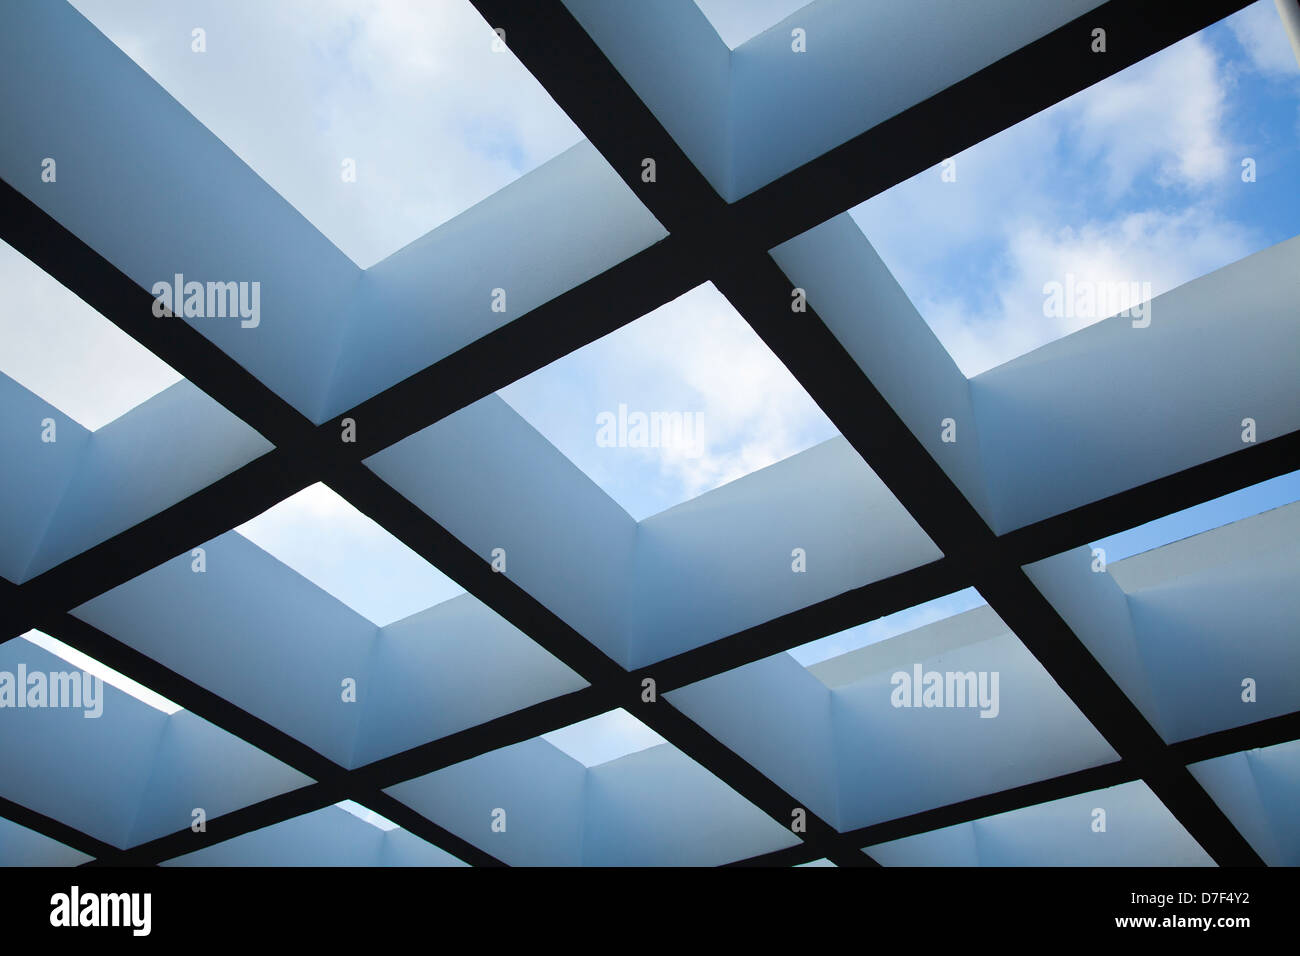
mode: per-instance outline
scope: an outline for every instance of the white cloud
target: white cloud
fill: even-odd
[[[1193,36],[1073,97],[1063,114],[1076,129],[1084,158],[1098,159],[1108,171],[1108,187],[1113,198],[1126,192],[1140,174],[1154,167],[1162,184],[1202,187],[1225,175],[1230,166],[1230,152],[1221,132],[1225,94],[1216,53],[1202,37]]]
[[[1297,61],[1297,56],[1290,43],[1273,0],[1260,0],[1227,19],[1227,23],[1256,69],[1265,74],[1292,77],[1300,76],[1300,65]]]
[[[639,520],[833,437],[836,429],[788,371],[712,284],[706,284],[500,391],[500,396],[634,517]],[[696,447],[597,447],[595,418],[604,411],[615,412],[622,403],[631,411],[698,414],[702,440]]]
[[[787,370],[710,282],[627,327],[618,342],[618,361],[643,363],[682,390],[685,404],[700,412],[703,440],[699,453],[680,447],[644,451],[657,459],[663,471],[682,484],[685,500],[779,461],[835,434],[835,428]]]
[[[975,314],[948,299],[922,303],[921,310],[966,376],[971,377],[1141,302],[1141,298],[1116,302],[1112,311],[1090,315],[1044,316],[1045,283],[1065,282],[1071,274],[1076,288],[1085,282],[1102,289],[1138,286],[1154,297],[1251,253],[1254,244],[1247,229],[1199,206],[1172,213],[1149,209],[1107,221],[1089,222],[1079,229],[1064,228],[1052,233],[1038,224],[1022,224],[1007,237],[1010,271],[998,284],[989,310]]]
[[[366,268],[580,141],[582,136],[514,56],[491,51],[493,32],[466,0],[276,0],[194,0],[183,5],[164,0],[74,0],[74,5],[149,72],[172,95],[358,264]],[[190,34],[195,25],[206,29],[207,52],[192,52]],[[342,182],[342,159],[356,159],[357,182]]]
[[[88,429],[95,431],[182,379],[180,375],[6,243],[0,242],[0,287],[5,291],[0,309],[0,371]]]
[[[933,169],[854,209],[856,220],[964,374],[973,376],[1108,316],[1045,317],[1043,284],[1074,278],[1102,286],[1149,282],[1153,297],[1258,250],[1259,236],[1221,213],[1222,201],[1240,183],[1234,158],[1239,150],[1224,136],[1225,67],[1203,36],[1193,36],[958,155],[956,183],[944,183]],[[1144,176],[1169,191],[1154,194],[1145,187]]]

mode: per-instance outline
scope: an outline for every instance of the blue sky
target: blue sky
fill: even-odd
[[[639,319],[504,388],[497,393],[638,521],[835,436],[839,433],[794,378],[711,283],[706,283]],[[698,440],[668,448],[604,447],[597,443],[597,417],[606,411],[616,415],[621,403],[631,412],[681,412],[696,415]]]
[[[181,379],[180,375],[10,246],[0,240],[0,288],[4,289],[4,305],[0,310],[0,371],[41,397],[90,431],[95,431]]]
[[[1042,286],[1069,273],[1096,281],[1147,281],[1155,295],[1300,233],[1300,71],[1270,0],[1264,1],[954,157],[957,180],[943,183],[938,165],[859,206],[851,213],[963,371],[971,376],[1077,329],[1086,321],[1044,318]],[[359,264],[367,267],[580,140],[578,131],[510,54],[491,53],[491,31],[464,1],[414,5],[364,0],[195,2],[74,0],[74,4]],[[518,411],[638,520],[836,435],[830,422],[715,288],[707,284],[500,392]],[[10,305],[0,316],[0,369],[90,428],[100,427],[180,377],[8,247],[0,244],[0,273]],[[460,593],[460,588],[324,487],[315,485],[237,530],[381,626]],[[1097,543],[1111,560],[1300,498],[1300,480],[1293,474]],[[680,411],[699,415],[703,438],[697,449],[605,448],[596,443],[596,416],[624,404],[632,411]],[[805,665],[983,603],[968,590],[791,651]],[[791,0],[696,0],[733,47],[801,6]],[[591,738],[597,756],[612,738],[642,739],[616,712],[569,736]],[[359,183],[341,182],[340,160],[358,158]],[[190,52],[190,29],[207,28],[208,53]],[[1242,182],[1240,162],[1255,159],[1257,181]]]
[[[956,181],[944,182],[940,164],[861,204],[851,215],[968,378],[1071,332],[1096,319],[1045,318],[1043,284],[1073,275],[1094,282],[1149,282],[1154,296],[1300,233],[1300,69],[1271,0],[1263,0],[953,157]],[[1242,182],[1242,158],[1256,160],[1256,182]]]
[[[1107,564],[1300,500],[1300,470],[1240,490],[1094,542],[1089,547],[1105,549]],[[985,604],[983,597],[972,587],[848,629],[793,649],[787,652],[805,667],[856,649],[888,639]]]
[[[467,0],[273,0],[71,0],[74,6],[362,268],[370,266],[580,141],[582,135],[511,52],[492,52],[493,33]],[[196,27],[206,30],[206,53],[193,52],[191,34]],[[356,159],[356,182],[342,181],[343,159]]]

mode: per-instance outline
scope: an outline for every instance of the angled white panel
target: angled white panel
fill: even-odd
[[[361,765],[586,686],[586,681],[470,594],[464,594],[381,629],[369,669],[369,683],[382,691],[367,695],[362,704],[361,726],[353,756],[353,765]]]
[[[92,859],[90,856],[25,827],[6,819],[0,818],[0,866],[34,867],[38,866],[65,867],[77,866]]]
[[[1127,595],[1111,572],[1092,572],[1093,559],[1091,547],[1081,547],[1026,566],[1024,571],[1125,694],[1157,728],[1164,723],[1156,698],[1152,692],[1147,664],[1139,646]],[[1107,567],[1118,568],[1119,562]]]
[[[352,305],[360,270],[217,138],[69,4],[19,0],[0,11],[0,162],[0,175],[146,290],[180,272],[189,280],[261,282],[260,325],[244,329],[236,318],[158,319],[188,322],[306,415],[319,421],[341,342],[344,315]],[[41,160],[47,156],[57,161],[57,182],[41,182]]]
[[[587,769],[586,818],[583,845],[584,865],[712,866],[795,845],[800,839],[670,744],[663,744]]]
[[[141,803],[131,832],[130,846],[191,827],[194,808],[202,808],[207,820],[314,782],[308,777],[240,739],[184,710],[167,716]]]
[[[1290,741],[1279,745],[1232,754],[1190,765],[1188,769],[1205,788],[1236,827],[1270,866],[1300,866],[1300,823],[1294,810],[1300,801],[1300,741]]]
[[[833,439],[637,523],[503,401],[491,395],[367,460],[372,470],[488,560],[494,548],[505,548],[508,576],[626,668],[644,665],[842,592],[940,558],[939,550],[843,438]],[[792,571],[793,549],[805,548],[809,571]],[[863,536],[843,536],[845,522],[867,529]]]
[[[447,829],[510,865],[581,866],[587,768],[539,737],[492,752],[386,789],[390,794]],[[505,831],[493,832],[494,810],[505,810]]]
[[[971,822],[967,822],[867,847],[865,851],[882,866],[898,866],[931,867],[938,866],[961,867],[973,867],[981,865],[975,829]]]
[[[361,294],[347,327],[325,417],[340,413],[664,238],[666,232],[593,146],[583,141],[367,270],[359,283]],[[493,311],[493,289],[505,290],[505,311]]]
[[[1115,753],[991,609],[984,606],[804,668],[787,654],[780,654],[669,693],[673,703],[841,831],[852,829],[1115,760]],[[916,665],[924,672],[997,673],[997,692],[986,706],[894,707],[896,671],[912,676]],[[992,691],[991,673],[984,686]]]
[[[1294,586],[1300,566],[1300,503],[1289,504],[1107,565],[1107,573],[1091,573],[1089,548],[1058,555],[1027,567],[1025,571],[1167,742],[1176,742],[1300,710],[1300,646],[1293,637],[1300,632],[1300,594]],[[1255,700],[1243,699],[1246,679],[1255,681]]]
[[[771,255],[794,285],[805,289],[810,305],[924,447],[986,520],[992,518],[980,458],[976,419],[968,382],[849,214],[842,214],[771,250]],[[943,442],[943,421],[950,418],[954,420],[956,442]]]
[[[0,575],[19,584],[30,576],[28,569],[69,486],[75,478],[91,433],[12,379],[0,372],[0,442],[7,450],[4,467],[0,469]],[[42,423],[47,417],[54,420],[56,442],[42,442]]]
[[[855,665],[864,673],[853,682],[836,687],[832,699],[840,784],[840,828],[853,829],[1113,761],[1118,756],[1017,638],[988,607],[981,607],[851,653],[863,657]],[[995,707],[893,707],[894,672],[912,673],[919,663],[922,672],[988,673],[989,690],[994,672],[999,676]]]
[[[734,193],[726,198],[734,201],[1035,40],[1098,5],[1097,0],[1059,0],[1050,4],[1027,0],[987,0],[978,4],[941,0],[887,0],[870,3],[818,0],[735,49],[732,56]],[[805,31],[806,53],[793,52],[791,30],[797,26]]]
[[[95,707],[0,708],[0,763],[7,771],[0,778],[0,794],[115,846],[123,848],[190,827],[194,807],[202,807],[210,818],[307,784],[309,779],[243,741],[183,710],[170,716],[107,683],[99,683],[100,704]],[[26,640],[12,640],[0,646],[0,670],[17,675],[20,662],[31,673],[79,673],[71,664]]]
[[[268,441],[188,381],[180,381],[89,436],[82,459],[27,574],[35,575],[180,501],[273,448]]]
[[[1300,429],[1300,402],[1296,402],[1296,382],[1300,372],[1300,310],[1300,237],[1292,238],[1152,299],[1149,327],[1134,328],[1130,317],[1112,316],[971,379],[984,472],[993,502],[994,528],[999,534],[1247,447],[1241,440],[1243,418],[1255,418],[1259,442]]]
[[[820,0],[797,11],[779,24],[729,51],[697,5],[688,0],[636,5],[607,4],[596,0],[564,0],[569,9],[723,197],[732,202],[1055,29],[1097,5],[1096,0],[1067,0],[1049,5],[1028,0],[992,0],[976,5],[944,0],[890,0],[871,4]],[[794,52],[791,30],[796,27],[805,30],[806,52]]]
[[[338,807],[331,806],[165,861],[164,866],[362,866],[465,866],[457,858],[401,829],[384,831]]]
[[[865,848],[881,864],[893,866],[1214,866],[1213,861],[1142,781],[1138,781],[1049,802]],[[1105,810],[1105,831],[1093,829],[1097,809]]]
[[[830,690],[788,654],[780,653],[665,694],[672,704],[798,799],[820,818],[832,821],[838,818],[838,774],[834,759]]]
[[[633,603],[627,619],[631,632],[631,667],[645,665],[868,583],[940,558],[942,554],[845,439],[836,437],[640,522],[637,535]],[[793,549],[804,548],[807,571],[793,572]],[[860,529],[858,534],[844,535],[845,526]]]
[[[652,4],[612,4],[596,0],[563,0],[569,10],[720,195],[732,200],[731,101],[731,52],[693,0],[661,0]]]
[[[491,395],[369,458],[366,465],[489,562],[493,548],[506,549],[506,575],[620,663],[627,665],[628,652],[622,624],[637,524],[616,503],[497,396]]]
[[[118,848],[129,847],[132,828],[168,716],[110,685],[100,685],[102,711],[99,717],[87,717],[85,708],[0,708],[0,765],[6,769],[0,776],[0,794]],[[17,638],[0,645],[0,670],[17,675],[20,662],[28,672],[76,672],[70,663],[26,641]]]
[[[368,663],[379,629],[233,531],[206,543],[206,572],[194,573],[188,552],[78,607],[74,614],[293,736],[340,764],[348,766],[362,706],[368,695],[380,691],[368,681]],[[342,680],[349,677],[357,680],[357,704],[342,701]]]

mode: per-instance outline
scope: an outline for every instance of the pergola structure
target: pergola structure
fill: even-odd
[[[363,274],[70,6],[24,0],[6,8],[0,42],[0,237],[187,379],[56,458],[37,445],[45,403],[9,380],[0,392],[4,448],[0,598],[6,640],[37,628],[182,705],[165,737],[148,720],[0,713],[0,817],[78,852],[49,860],[144,866],[172,861],[281,862],[304,843],[329,845],[332,804],[350,798],[467,864],[625,863],[874,865],[899,858],[870,848],[1128,784],[1142,784],[1217,865],[1293,861],[1269,822],[1236,812],[1232,770],[1188,768],[1300,739],[1300,687],[1288,676],[1251,710],[1187,698],[1213,685],[1296,673],[1300,610],[1282,585],[1300,566],[1293,506],[1133,558],[1123,574],[1092,574],[1088,543],[1293,470],[1300,464],[1300,238],[1280,244],[1163,295],[1151,329],[1110,318],[968,383],[844,213],[856,204],[1239,10],[1242,0],[870,4],[915,31],[863,49],[863,6],[817,2],[799,13],[810,41],[834,48],[791,67],[788,29],[727,52],[691,0],[641,4],[473,2],[588,140]],[[625,515],[492,393],[711,280],[838,428],[841,437],[639,524]],[[384,704],[338,705],[338,677],[363,669],[368,633],[230,530],[317,481],[326,484],[469,592],[390,628],[363,688]],[[992,611],[894,640],[902,661],[982,647],[1004,675],[1021,675],[1031,707],[997,721],[898,729],[888,764],[869,755],[888,714],[851,706],[854,682],[895,669],[893,659],[841,661],[814,687],[768,660],[784,650],[973,585]],[[535,738],[617,707],[631,713],[671,744],[621,768],[560,768]],[[262,281],[261,326],[154,316],[151,281],[176,274]],[[1139,672],[1194,618],[1236,646],[1173,688]],[[1195,615],[1135,615],[1125,598],[1165,574]],[[80,760],[117,784],[78,788],[67,764]],[[411,842],[376,860],[441,863]],[[44,155],[61,157],[57,189],[39,180]],[[807,550],[809,573],[790,575],[791,547]],[[940,420],[954,418],[962,440],[942,442]],[[209,570],[192,575],[190,551],[203,546]],[[509,290],[508,312],[489,309],[495,287]],[[1258,441],[1241,442],[1242,417],[1258,421]],[[1104,394],[1086,392],[1100,368],[1111,370]],[[513,822],[498,834],[490,814],[504,805]],[[204,832],[189,827],[194,806],[209,808]],[[1104,56],[1091,50],[1095,27],[1109,39]],[[505,574],[490,565],[496,547],[510,556]]]

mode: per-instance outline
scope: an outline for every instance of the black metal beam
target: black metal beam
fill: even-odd
[[[487,21],[507,29],[513,51],[661,221],[673,231],[691,229],[701,236],[701,255],[711,255],[711,279],[806,390],[947,557],[965,566],[990,604],[1123,759],[1130,761],[1199,843],[1221,864],[1262,864],[1257,854],[1164,744],[1156,732],[1023,573],[1002,554],[996,536],[812,309],[791,322],[788,306],[791,283],[766,253],[780,234],[763,231],[737,214],[708,187],[657,119],[563,5],[517,7],[502,0],[474,0]],[[1029,98],[1022,94],[991,110],[984,101],[993,93],[1043,83],[1037,74],[1054,50],[1069,64],[1089,56],[1086,28],[1146,5],[1129,3],[1093,12],[981,74],[946,99],[935,98],[919,108],[919,115],[938,113],[948,122],[966,94],[981,114],[1009,126]],[[889,150],[861,155],[851,178],[879,191],[907,175],[912,158],[899,165],[890,157],[901,148],[895,131]],[[1241,4],[1189,4],[1186,19],[1164,16],[1163,37],[1177,39],[1181,23],[1187,35]],[[932,132],[916,147],[924,168],[945,155]],[[799,207],[804,197],[792,195],[760,218],[766,227]],[[636,171],[646,155],[672,171],[643,184]],[[803,228],[843,210],[844,188],[836,184],[834,204]],[[1136,60],[1140,42],[1128,41],[1131,59],[1116,58],[1116,66]],[[1130,24],[1130,33],[1149,35],[1150,29]],[[1093,65],[1097,80],[1108,74],[1105,66]],[[978,132],[985,136],[995,131],[984,125]]]
[[[251,736],[313,765],[327,781],[221,818],[242,832],[286,818],[337,793],[361,793],[444,845],[457,839],[381,792],[394,775],[470,756],[596,707],[625,706],[776,819],[788,824],[794,799],[666,702],[641,704],[638,676],[652,671],[676,687],[844,628],[974,582],[1096,724],[1108,726],[1126,756],[1221,863],[1258,861],[1177,760],[1185,750],[1164,745],[1023,575],[1019,563],[1067,548],[1110,522],[1151,520],[1174,500],[1191,504],[1295,467],[1296,435],[1163,479],[998,539],[990,532],[814,314],[796,324],[775,322],[773,302],[786,305],[789,285],[765,254],[770,247],[1245,5],[1241,2],[1189,3],[1173,9],[1115,0],[729,206],[722,201],[563,7],[478,2],[488,21],[508,27],[510,45],[672,234],[667,239],[319,427],[314,425],[184,322],[159,323],[151,315],[151,297],[5,183],[0,186],[0,219],[5,239],[275,444],[278,449],[186,500],[18,588],[3,620],[9,634],[52,617],[70,633],[78,627],[56,617],[92,596],[232,527],[315,480],[327,480],[383,525],[592,682],[593,688],[503,718],[355,771],[316,765],[286,736],[117,642],[82,638],[133,670]],[[359,464],[360,459],[672,299],[707,278],[714,280],[945,552],[944,560],[865,587],[629,675],[531,597],[488,567],[452,536]],[[800,851],[852,864],[842,835],[812,816]],[[1106,26],[1112,53],[1084,57],[1080,29]],[[195,849],[175,834],[136,854],[141,862]],[[356,446],[337,442],[339,418],[366,419]],[[640,160],[656,158],[657,182],[640,182]],[[1016,789],[1031,801],[1041,786]]]

